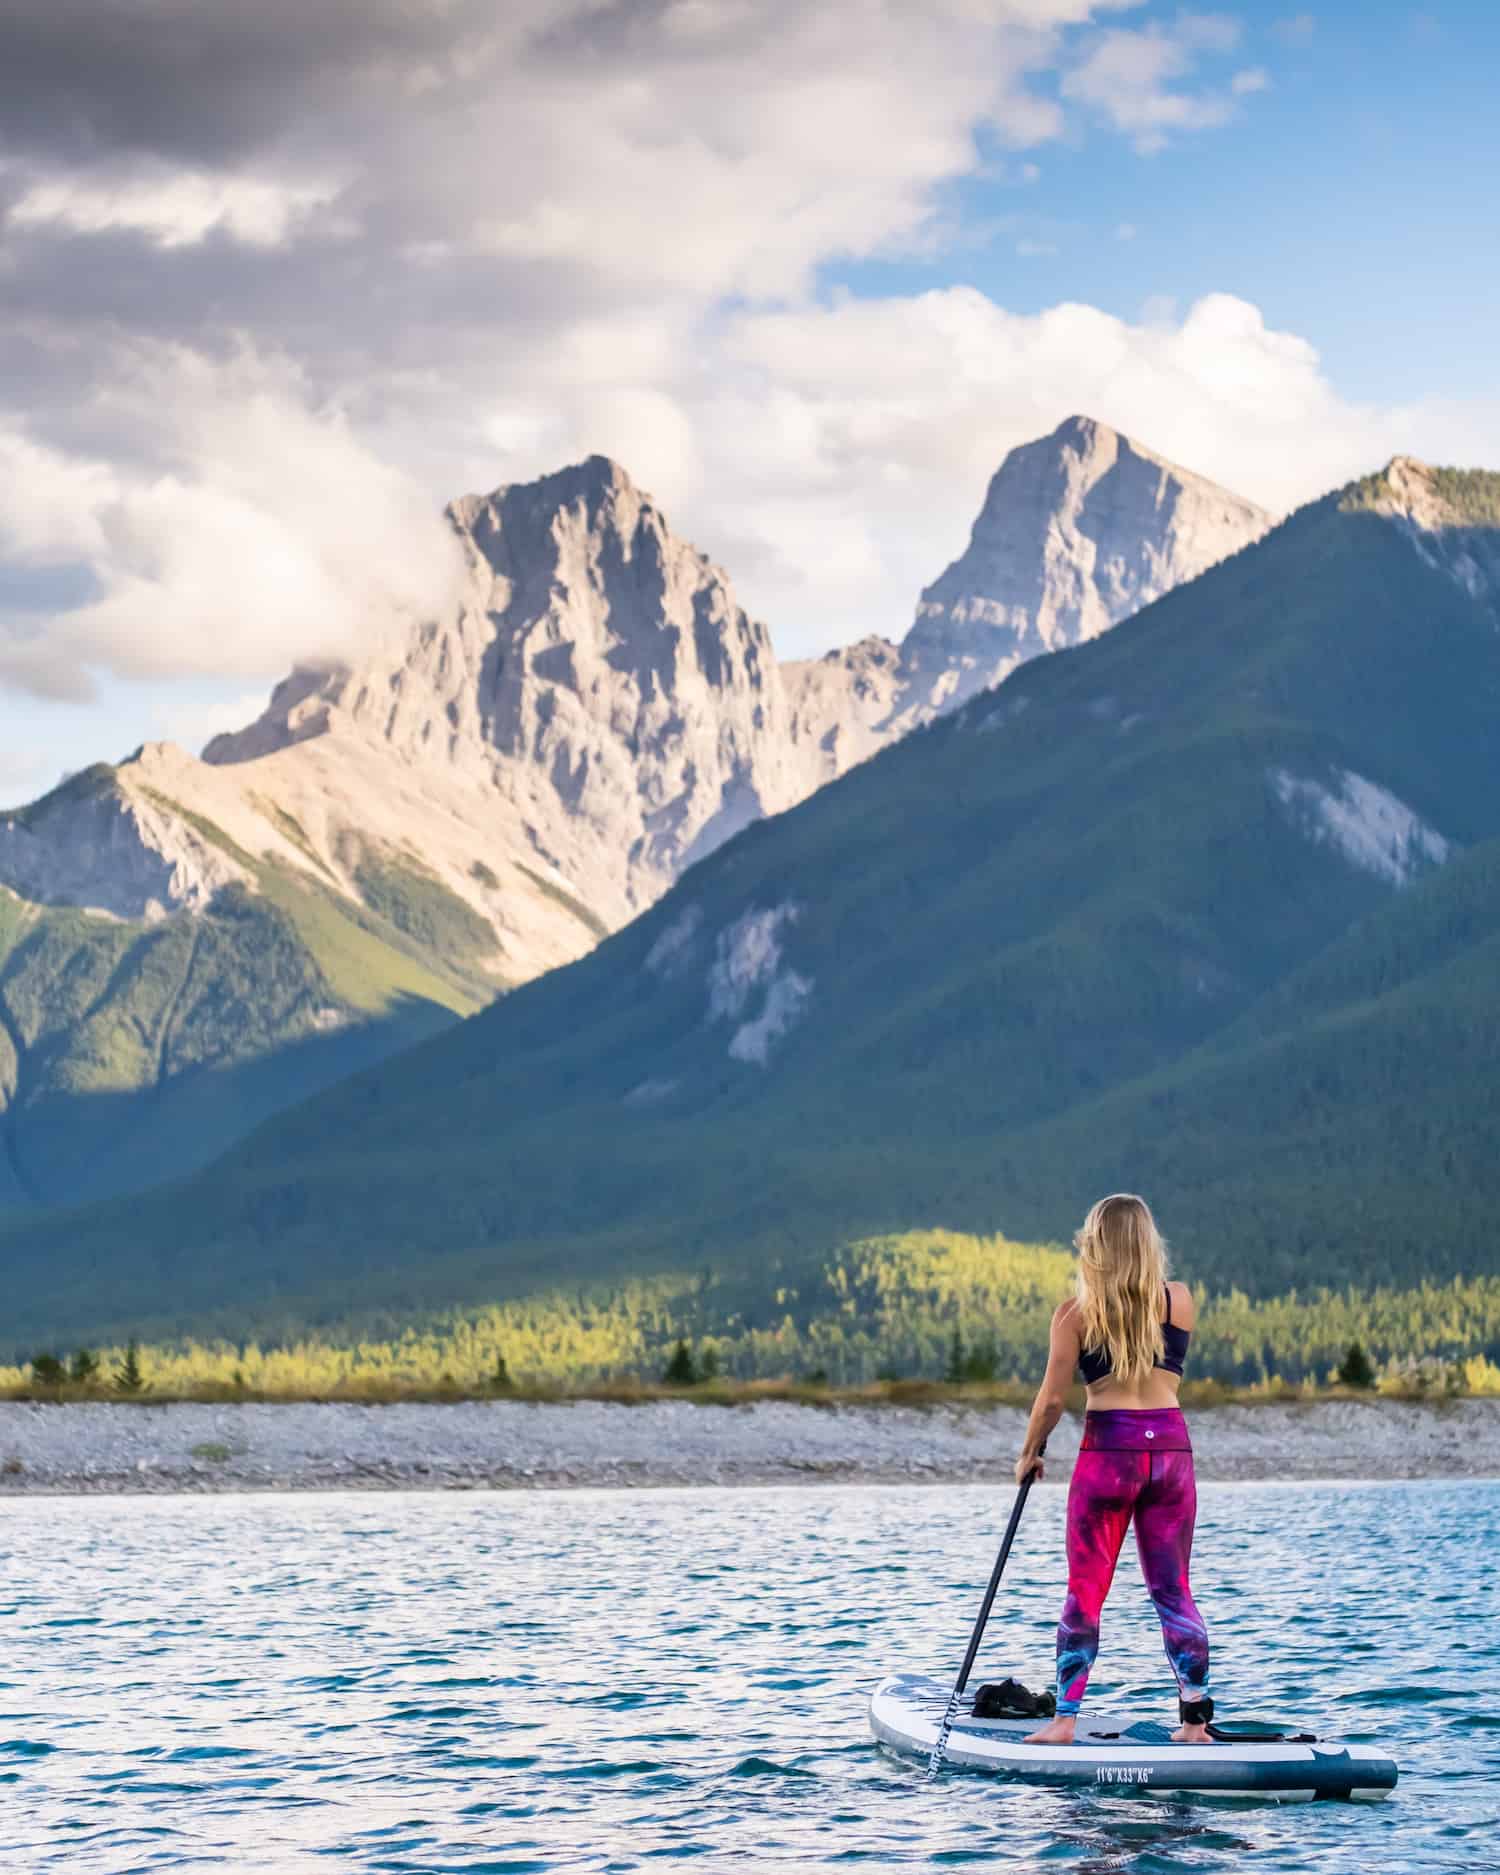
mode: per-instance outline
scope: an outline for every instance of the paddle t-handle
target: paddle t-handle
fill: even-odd
[[[1046,1445],[1038,1452],[1038,1462],[1020,1484],[963,1662],[953,1687],[927,1768],[926,1781],[933,1781],[939,1773],[946,1753],[949,1737],[974,1664],[1028,1495]]]

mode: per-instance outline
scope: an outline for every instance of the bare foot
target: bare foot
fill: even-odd
[[[1214,1742],[1206,1726],[1202,1724],[1183,1724],[1172,1736],[1172,1742],[1207,1744]]]
[[[1027,1736],[1024,1742],[1043,1744],[1073,1744],[1076,1720],[1074,1716],[1059,1716],[1052,1720],[1040,1730]]]

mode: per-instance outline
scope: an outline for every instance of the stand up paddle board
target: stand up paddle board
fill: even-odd
[[[1374,1800],[1384,1796],[1398,1782],[1395,1762],[1370,1748],[1296,1734],[1253,1741],[1241,1738],[1206,1745],[1172,1744],[1170,1727],[1148,1721],[1080,1720],[1073,1745],[1028,1745],[1024,1738],[1046,1722],[1036,1719],[979,1719],[964,1711],[953,1725],[946,1760],[956,1766],[1005,1774],[1029,1782],[1057,1785],[1245,1794],[1282,1802],[1334,1799]],[[898,1752],[926,1759],[935,1745],[951,1687],[921,1674],[896,1674],[883,1680],[870,1698],[869,1723],[876,1740]]]

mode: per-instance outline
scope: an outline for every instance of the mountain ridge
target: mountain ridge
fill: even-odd
[[[49,1178],[30,1182],[52,1202],[98,1194],[104,1166],[162,1169],[161,1157],[142,1153],[131,1087],[154,1100],[162,1062],[196,1079],[215,1128],[183,1127],[184,1169],[227,1143],[222,1127],[250,1061],[293,1047],[302,1061],[344,1062],[330,1034],[374,1050],[469,1013],[498,993],[583,955],[744,826],[789,807],[950,703],[915,691],[900,649],[873,638],[819,660],[779,664],[768,629],[742,608],[724,571],[673,530],[658,504],[616,463],[601,456],[449,505],[464,573],[451,608],[351,662],[294,670],[252,725],[211,741],[200,760],[169,744],[151,744],[0,819],[0,886],[47,910],[0,957],[0,1006],[12,989],[32,1014],[22,1037],[25,1071],[0,1069],[13,1149],[21,1155],[45,1108]],[[1098,426],[1071,423],[1022,451],[1014,513],[991,494],[984,539],[1008,527],[1024,538],[1010,557],[1050,569],[1040,585],[1082,632],[1109,616],[1105,600],[1082,604],[1099,565],[1063,579],[1071,547],[1047,548],[1044,463],[1054,454],[1077,508],[1125,462],[1171,505],[1230,512],[1229,530],[1178,548],[1169,518],[1149,541],[1149,502],[1115,533],[1156,582],[1182,577],[1264,522],[1259,512]],[[267,985],[282,1028],[247,1023],[241,1050],[224,1021],[202,1022],[196,1047],[185,1048],[180,1005],[209,1008],[216,992],[203,973],[222,971],[225,1008],[246,1006],[240,987],[261,967],[296,976],[296,992]],[[90,978],[107,957],[122,971],[123,1000],[111,1011],[108,970],[86,1020],[36,982],[46,965]],[[218,920],[206,945],[186,943],[180,972],[146,967],[171,950],[159,926],[207,918],[225,892],[253,901],[259,915]],[[77,1153],[65,1152],[67,1098],[94,1103]],[[100,1157],[98,1128],[103,1113],[118,1114],[119,1140]],[[298,1098],[313,1089],[301,1071],[287,1083]]]
[[[965,549],[919,596],[914,622],[899,644],[871,637],[792,667],[804,691],[798,703],[812,722],[838,698],[852,717],[841,745],[838,716],[812,730],[861,760],[895,737],[960,705],[1031,658],[1086,641],[1265,534],[1274,516],[1094,419],[1074,414],[1046,436],[1009,451],[991,478]]]
[[[1037,661],[710,855],[647,913],[581,961],[263,1127],[199,1181],[141,1202],[134,1221],[172,1285],[176,1321],[276,1303],[302,1320],[325,1318],[353,1282],[363,1296],[438,1307],[694,1267],[756,1268],[785,1285],[843,1241],[929,1226],[1061,1236],[1101,1188],[1145,1184],[1195,1279],[1269,1293],[1320,1280],[1361,1284],[1472,1267],[1475,1223],[1500,1196],[1482,1138],[1497,1116],[1482,1065],[1500,1019],[1490,960],[1499,924],[1500,635],[1461,577],[1417,550],[1404,526],[1338,492],[1097,639]],[[23,1320],[61,1326],[71,1267],[108,1242],[119,1257],[90,1306],[113,1325],[141,1317],[133,1251],[108,1210],[6,1235]],[[1406,951],[1409,988],[1380,986]]]

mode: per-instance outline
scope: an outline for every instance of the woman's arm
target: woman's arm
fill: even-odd
[[[1015,1466],[1017,1484],[1023,1483],[1028,1475],[1040,1479],[1044,1472],[1040,1454],[1050,1433],[1061,1418],[1079,1355],[1079,1338],[1076,1323],[1076,1304],[1070,1299],[1059,1305],[1052,1319],[1047,1367],[1032,1409],[1021,1454]]]
[[[1174,1280],[1168,1284],[1173,1324],[1190,1331],[1196,1326],[1196,1306],[1191,1292],[1185,1283]]]

